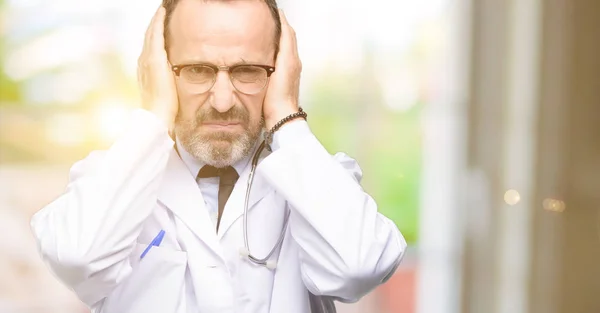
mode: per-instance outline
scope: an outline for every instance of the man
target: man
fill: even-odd
[[[356,162],[340,152],[331,157],[311,132],[298,102],[301,65],[297,51],[295,33],[273,0],[164,0],[149,26],[139,64],[139,76],[145,109],[136,111],[127,131],[105,152],[96,152],[74,165],[66,192],[35,215],[32,224],[42,256],[56,275],[96,312],[268,312],[297,313],[334,311],[332,300],[351,302],[357,301],[391,276],[401,260],[407,243],[391,221],[378,213],[376,203],[360,186],[361,171]],[[262,132],[265,136],[265,150],[261,149]]]

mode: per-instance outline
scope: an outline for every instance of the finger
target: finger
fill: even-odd
[[[153,28],[160,12],[162,10],[164,10],[165,9],[161,6],[160,6],[155,13],[152,18],[147,28],[145,35],[144,48],[150,48],[149,46],[150,40],[151,42],[151,37],[153,33]]]
[[[153,28],[151,38],[150,47],[155,54],[161,56],[165,54],[164,49],[165,49],[164,40],[164,33],[165,9],[162,7],[158,10],[156,19],[153,22]]]
[[[278,9],[280,17],[280,18],[282,25],[288,26],[290,25],[283,9]]]
[[[285,14],[282,9],[279,9],[279,12],[281,24],[280,50],[281,49],[286,50],[289,48],[291,38],[290,27],[286,17]]]
[[[297,56],[298,54],[296,34],[294,30],[289,23],[287,19],[283,10],[279,9],[280,17],[282,26],[282,30],[280,42],[280,49],[282,49],[286,52],[290,52]]]
[[[280,8],[280,17],[282,29],[282,35],[283,35],[284,32],[286,36],[281,36],[283,40],[285,37],[290,37],[286,39],[293,39],[294,36],[295,38],[295,32],[291,26],[290,25],[284,12]]]
[[[295,37],[296,34],[295,31],[291,25],[290,25],[288,20],[283,11],[284,10],[279,9],[280,13],[280,18],[282,26],[282,31],[284,30],[288,32],[293,36],[291,37]]]

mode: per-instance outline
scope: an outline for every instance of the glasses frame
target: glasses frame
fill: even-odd
[[[213,64],[207,63],[191,63],[189,64],[178,64],[171,67],[172,70],[179,79],[182,70],[189,67],[198,66],[203,66],[211,68],[215,72],[215,76],[212,83],[211,87],[207,89],[208,90],[202,93],[207,92],[213,88],[217,78],[217,73],[220,71],[227,71],[229,74],[229,78],[231,82],[235,89],[242,93],[247,94],[254,94],[258,93],[264,89],[268,85],[266,84],[258,91],[254,93],[248,93],[240,91],[235,85],[233,81],[232,73],[236,68],[250,66],[262,68],[266,70],[267,74],[267,81],[275,71],[275,67],[266,65],[256,64],[239,64],[231,66],[218,66]]]

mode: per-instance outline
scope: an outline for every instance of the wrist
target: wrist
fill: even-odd
[[[298,112],[298,108],[289,108],[285,109],[279,110],[273,113],[268,116],[265,116],[265,127],[267,131],[269,131],[279,122],[285,118],[290,115]]]
[[[273,135],[272,141],[270,145],[271,151],[276,151],[283,147],[297,144],[312,134],[307,121],[301,118],[291,121],[280,127]]]
[[[293,121],[298,119],[302,119],[306,120],[307,116],[306,111],[305,113],[301,107],[299,107],[298,110],[292,113],[285,116],[274,124],[272,127],[267,129],[265,135],[265,141],[267,145],[267,150],[272,151],[270,146],[273,142],[273,137],[281,127],[292,122]]]

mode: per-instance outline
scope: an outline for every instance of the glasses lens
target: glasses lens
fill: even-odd
[[[183,68],[180,75],[184,78],[186,82],[190,83],[195,92],[202,93],[207,91],[211,88],[214,83],[216,75],[215,71],[211,67],[200,65],[196,65]]]
[[[239,66],[234,69],[232,73],[232,80],[234,85],[240,92],[248,94],[254,94],[260,92],[266,85],[268,77],[267,75],[267,71],[263,68],[255,66]]]

